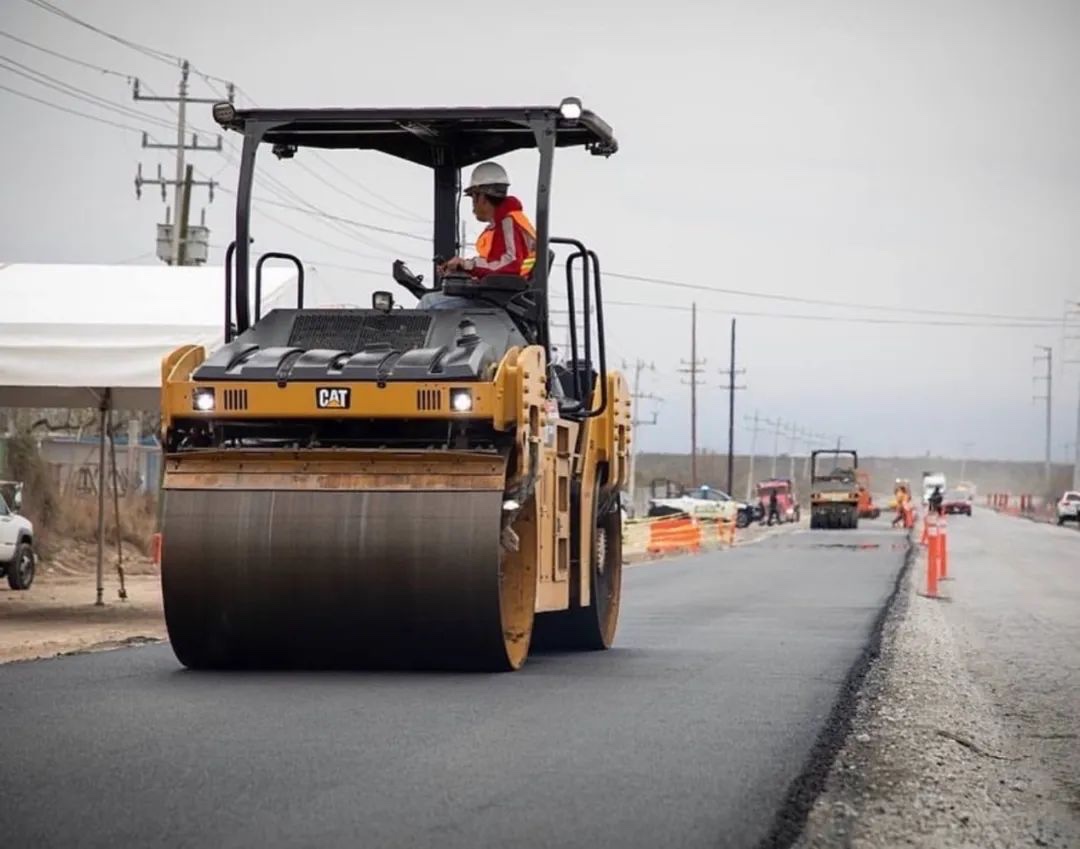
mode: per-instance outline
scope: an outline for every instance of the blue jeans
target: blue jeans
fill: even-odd
[[[475,306],[475,302],[470,299],[457,296],[446,295],[439,291],[424,294],[416,305],[416,309],[460,309]]]

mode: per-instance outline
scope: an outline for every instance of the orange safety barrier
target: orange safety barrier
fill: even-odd
[[[733,546],[735,542],[736,524],[733,520],[718,519],[710,523],[718,542]]]
[[[700,525],[693,519],[686,516],[658,520],[649,524],[649,538],[647,550],[650,554],[657,554],[680,550],[699,551],[701,547],[702,534]]]

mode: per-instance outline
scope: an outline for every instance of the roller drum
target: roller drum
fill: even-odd
[[[184,665],[195,668],[268,667],[438,668],[503,670],[519,667],[527,653],[533,617],[527,588],[500,576],[501,491],[356,491],[214,488],[167,490],[164,504],[162,578],[166,623],[175,654]]]

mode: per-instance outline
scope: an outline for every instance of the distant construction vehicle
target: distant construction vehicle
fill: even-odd
[[[854,450],[816,450],[811,453],[811,529],[854,529],[858,528],[860,495],[857,478],[858,456]],[[824,455],[833,458],[830,471],[820,472],[819,460]],[[850,465],[843,463],[840,458],[851,457]]]
[[[506,108],[238,109],[224,102],[213,107],[218,125],[243,136],[234,240],[226,255],[225,346],[209,354],[198,344],[178,348],[163,361],[164,505],[162,527],[162,587],[169,639],[180,662],[191,668],[294,667],[375,667],[514,670],[537,644],[572,650],[606,649],[614,639],[620,604],[622,559],[620,493],[627,486],[632,414],[628,385],[607,365],[599,259],[580,240],[549,237],[549,196],[555,148],[580,147],[607,157],[618,149],[610,127],[573,97],[556,106]],[[461,168],[521,149],[539,150],[534,267],[520,276],[438,274],[430,290],[398,260],[392,277],[415,298],[434,291],[466,300],[464,305],[402,310],[389,292],[375,292],[371,309],[304,309],[302,261],[291,254],[264,254],[254,265],[254,293],[249,281],[250,212],[256,154],[266,147],[282,158],[304,157],[310,148],[377,151],[432,169],[434,180],[434,254],[444,260],[458,253]],[[565,366],[550,365],[549,281],[556,247],[565,250],[570,355]],[[299,271],[297,307],[261,313],[260,271],[266,259],[293,261]]]

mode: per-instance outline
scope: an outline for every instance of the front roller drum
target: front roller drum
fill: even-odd
[[[162,580],[166,623],[174,651],[184,665],[193,668],[435,668],[501,671],[518,668],[527,656],[534,615],[536,577],[530,568],[504,569],[500,543],[501,491],[362,491],[183,489],[166,492],[163,521]]]

